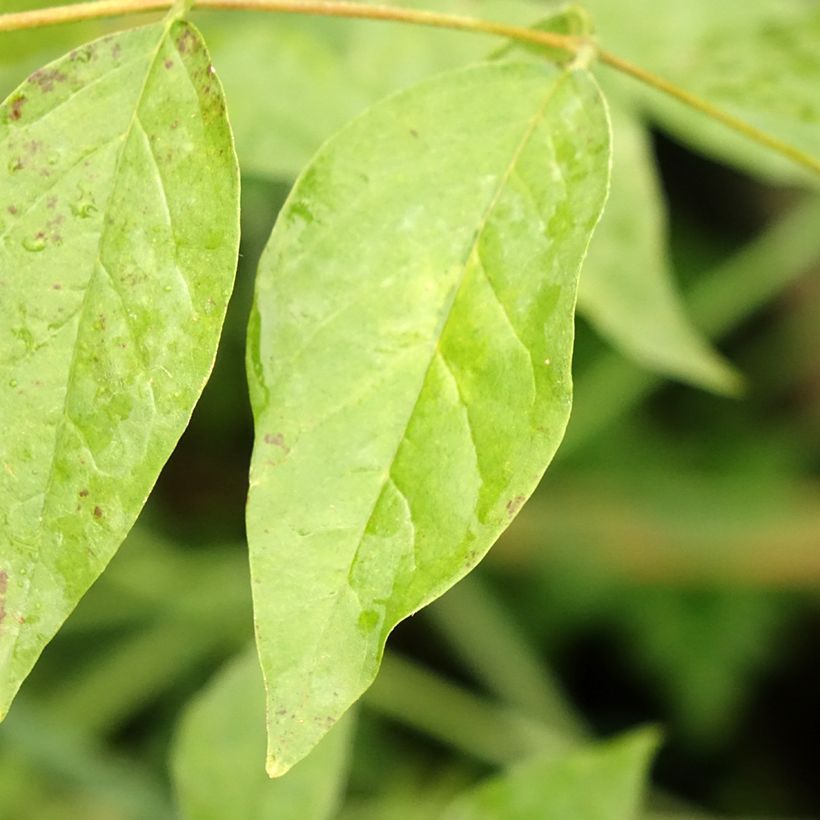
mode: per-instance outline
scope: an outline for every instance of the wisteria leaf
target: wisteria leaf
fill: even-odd
[[[374,680],[387,635],[397,622],[436,598],[477,564],[535,488],[563,435],[570,411],[573,322],[579,269],[607,195],[610,157],[608,118],[597,86],[586,71],[512,62],[482,65],[438,76],[376,106],[329,141],[296,183],[261,261],[249,330],[248,367],[256,430],[247,518],[258,645],[268,692],[269,772],[279,774],[300,759]]]
[[[186,424],[210,372],[234,276],[238,247],[238,172],[221,89],[198,31],[183,21],[168,21],[91,42],[37,71],[0,106],[0,418],[0,688],[1,716],[41,651],[123,541]]]

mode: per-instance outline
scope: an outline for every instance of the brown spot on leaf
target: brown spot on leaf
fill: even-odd
[[[185,28],[180,36],[176,39],[176,47],[180,54],[184,54],[197,49],[198,44],[192,32],[189,28]]]
[[[86,497],[90,494],[88,489],[84,489],[80,490],[79,495],[81,497]]]
[[[103,515],[103,511],[99,506],[95,506],[93,512],[94,517],[98,519],[100,519]]]
[[[515,516],[522,506],[526,499],[524,496],[517,496],[506,503],[506,508],[509,516],[511,517]]]
[[[38,85],[43,93],[48,93],[54,90],[55,84],[64,82],[67,78],[66,74],[56,68],[43,68],[33,73],[29,78],[30,82]]]
[[[13,205],[9,205],[7,209],[10,214],[15,216],[18,212],[18,211],[17,207]]]
[[[20,95],[11,100],[9,110],[9,118],[14,121],[19,121],[22,116],[22,109],[27,101],[27,97],[24,95]]]
[[[173,60],[169,58],[164,61],[164,67],[167,69],[171,69],[174,65],[174,64]]]
[[[290,448],[285,443],[283,435],[281,433],[273,434],[265,434],[264,441],[265,443],[271,445],[276,446],[283,450],[286,454],[290,452]]]

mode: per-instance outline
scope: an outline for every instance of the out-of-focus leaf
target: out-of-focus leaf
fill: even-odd
[[[657,732],[644,730],[555,759],[554,757],[532,759],[512,768],[509,772],[489,780],[456,800],[444,815],[445,820],[566,820],[638,820],[649,765],[658,743]]]
[[[329,142],[302,176],[283,211],[261,263],[249,333],[248,366],[256,430],[247,521],[251,555],[258,643],[269,694],[269,771],[279,774],[301,758],[374,679],[387,635],[397,622],[434,599],[476,565],[533,490],[562,438],[571,402],[570,368],[577,275],[608,190],[609,127],[600,93],[588,73],[532,64],[495,63],[442,75],[376,106]]]
[[[736,372],[715,352],[689,319],[674,283],[666,245],[665,211],[646,129],[631,115],[617,105],[610,105],[613,127],[613,164],[612,187],[606,210],[592,243],[583,270],[579,295],[579,309],[608,340],[637,361],[662,373],[720,392],[733,392],[740,384]]]
[[[699,95],[722,108],[820,159],[820,5],[809,0],[767,0],[718,2],[699,0],[664,5],[662,14],[654,0],[588,0],[603,46]],[[818,179],[780,155],[756,145],[709,118],[632,80],[625,79],[621,85],[655,118],[680,139],[750,173],[773,181],[818,183]]]
[[[173,753],[172,765],[176,787],[183,815],[188,820],[323,820],[334,816],[346,776],[353,721],[352,714],[339,722],[307,759],[283,778],[271,782],[265,771],[265,696],[261,672],[255,651],[249,650],[230,664],[189,707],[182,720]]]
[[[293,15],[207,14],[201,15],[201,24],[226,90],[242,171],[291,179],[301,171],[325,139],[382,97],[438,72],[479,60],[494,41],[480,35],[392,23],[298,17]],[[451,0],[434,4],[436,10],[499,19],[509,22],[527,22],[538,14],[538,7],[522,0]],[[430,8],[426,0],[414,0],[396,5]]]
[[[161,468],[184,429],[210,371],[234,277],[238,244],[238,173],[220,87],[197,31],[185,23],[168,21],[84,45],[32,75],[0,108],[0,403],[3,431],[0,443],[0,710],[2,715],[42,649],[114,553],[132,525]]]

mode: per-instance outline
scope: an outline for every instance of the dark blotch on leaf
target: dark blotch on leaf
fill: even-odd
[[[24,95],[20,95],[11,100],[9,110],[9,118],[13,121],[19,121],[22,116],[22,109],[27,101],[27,97]]]
[[[39,86],[43,93],[47,93],[53,91],[55,84],[63,82],[67,79],[67,75],[55,68],[49,69],[41,69],[35,72],[30,76],[29,81]]]
[[[86,497],[90,494],[88,489],[82,489],[79,493],[80,498],[81,497]]]
[[[95,506],[93,512],[94,517],[98,519],[102,517],[103,513],[102,509],[98,506]]]
[[[197,50],[198,46],[198,43],[191,30],[186,27],[176,41],[176,47],[180,54],[185,54]]]
[[[508,513],[510,517],[514,516],[518,512],[525,501],[526,500],[524,496],[518,496],[513,499],[507,502],[506,507]]]
[[[276,446],[280,448],[286,453],[290,453],[290,448],[285,444],[283,435],[281,433],[277,434],[266,434],[264,438],[265,443],[267,444]]]

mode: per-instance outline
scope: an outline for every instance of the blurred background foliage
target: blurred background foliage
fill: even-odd
[[[820,817],[820,715],[818,710],[820,621],[820,204],[818,195],[753,174],[753,153],[741,156],[742,173],[682,145],[680,119],[661,111],[651,133],[651,165],[657,169],[667,211],[669,259],[692,321],[746,377],[741,397],[727,398],[668,380],[609,347],[582,317],[578,323],[575,408],[567,439],[538,491],[476,573],[394,633],[381,676],[344,735],[281,781],[273,798],[195,808],[200,780],[219,792],[219,762],[252,760],[259,770],[231,769],[247,794],[265,794],[263,739],[243,735],[241,713],[256,714],[254,666],[237,660],[213,683],[215,673],[250,644],[253,628],[242,520],[252,433],[244,376],[244,336],[255,266],[293,176],[323,138],[374,99],[425,74],[483,56],[489,44],[481,38],[360,23],[202,14],[200,18],[228,93],[243,165],[243,237],[237,286],[214,376],[134,533],[43,656],[0,730],[0,817],[13,820],[166,818],[176,816],[179,792],[192,818],[408,818],[497,816],[506,781],[450,802],[482,779],[536,753],[538,783],[569,782],[587,772],[617,781],[616,753],[644,759],[655,741],[640,735],[606,757],[570,752],[583,742],[652,723],[663,730],[647,810],[654,817]],[[117,24],[110,21],[0,37],[0,89],[5,96],[28,70]],[[522,23],[539,17],[532,3],[431,3]],[[207,720],[217,712],[233,729],[229,739]],[[44,4],[5,0],[4,12]]]

